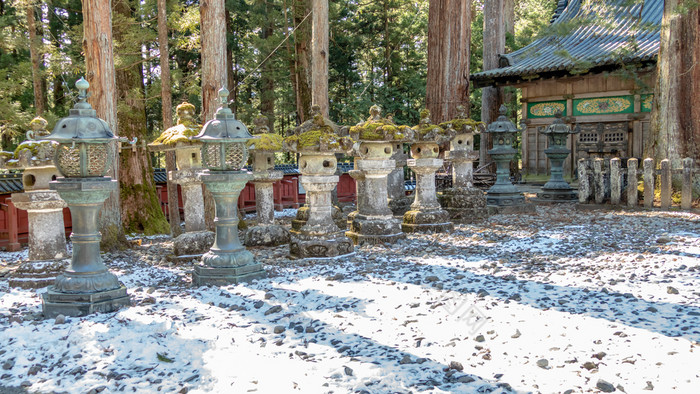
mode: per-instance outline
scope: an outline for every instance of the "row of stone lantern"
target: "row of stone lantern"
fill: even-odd
[[[213,195],[216,210],[214,242],[195,267],[192,276],[195,285],[215,285],[236,283],[266,276],[263,267],[241,243],[238,234],[237,200],[246,183],[251,180],[255,183],[259,225],[248,231],[247,243],[251,245],[275,245],[289,242],[290,256],[298,258],[332,258],[352,255],[356,243],[393,243],[409,232],[444,232],[453,229],[452,221],[470,221],[485,215],[486,199],[491,207],[518,207],[525,201],[507,176],[507,166],[515,153],[512,143],[517,128],[507,118],[504,106],[498,119],[485,130],[494,137],[494,148],[489,151],[498,164],[498,180],[486,196],[473,185],[472,168],[476,155],[473,150],[474,134],[478,133],[477,124],[467,119],[462,108],[456,118],[439,126],[432,124],[428,110],[422,111],[420,124],[412,128],[397,125],[376,106],[371,107],[369,119],[349,129],[341,128],[322,116],[316,106],[310,119],[295,129],[294,134],[284,139],[268,131],[265,118],[258,118],[254,137],[228,107],[228,90],[220,89],[221,105],[215,116],[200,129],[194,121],[194,108],[190,103],[178,106],[178,125],[168,130],[150,147],[154,150],[176,149],[178,169],[168,177],[186,186],[197,185],[200,197],[202,182]],[[31,229],[43,228],[39,220],[53,220],[65,200],[73,216],[73,254],[69,268],[57,277],[43,297],[45,316],[89,314],[94,311],[111,311],[130,303],[126,289],[102,262],[99,251],[98,213],[103,203],[118,183],[105,175],[111,166],[108,144],[118,140],[86,101],[89,84],[82,78],[77,84],[79,99],[68,117],[60,120],[50,135],[41,127],[46,121],[37,120],[28,136],[31,140],[20,145],[18,158],[9,158],[5,164],[25,169],[26,200],[30,201],[30,245],[38,245]],[[298,154],[302,183],[307,192],[307,206],[299,211],[291,236],[281,227],[274,224],[272,184],[283,176],[274,169],[274,153],[284,148]],[[353,151],[356,158],[354,175],[358,188],[357,211],[351,214],[347,233],[334,221],[331,194],[338,182],[336,154]],[[395,158],[401,158],[404,142],[411,142],[411,157],[406,163],[416,174],[416,189],[413,202],[400,223],[390,208],[390,202],[403,198],[395,193],[390,200],[390,175],[398,170]],[[552,177],[542,193],[552,190],[562,193],[570,188],[561,178],[561,162],[568,154],[564,136],[572,132],[559,118],[544,133],[551,137],[549,152],[553,164]],[[452,145],[447,158],[453,162],[453,187],[441,196],[441,206],[435,188],[435,173],[444,163],[438,158],[439,146],[448,142]],[[52,255],[31,250],[29,260],[55,260],[66,256],[64,234],[49,237],[51,242]],[[194,193],[185,193],[186,211],[201,209],[204,202]],[[47,183],[63,200],[50,196],[48,191],[34,192],[32,185]],[[253,153],[253,174],[245,169],[249,152]],[[57,169],[62,176],[49,183],[48,173]],[[52,153],[56,167],[48,165],[47,159]],[[52,229],[63,229],[63,225],[51,224]],[[24,204],[22,197],[13,195],[17,202]],[[43,211],[33,217],[31,209]]]

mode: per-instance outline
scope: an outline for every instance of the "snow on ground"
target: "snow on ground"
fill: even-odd
[[[352,258],[329,262],[289,261],[286,247],[252,249],[269,273],[269,278],[237,286],[192,288],[189,280],[192,263],[176,266],[164,260],[171,241],[166,237],[144,238],[137,248],[104,256],[129,289],[134,306],[115,313],[68,319],[64,325],[40,319],[41,303],[37,292],[8,288],[7,276],[0,281],[0,391],[22,386],[30,392],[140,392],[302,393],[349,392],[379,393],[398,392],[597,392],[603,389],[636,393],[640,391],[698,393],[700,376],[700,215],[690,213],[579,211],[567,207],[538,207],[537,216],[497,216],[478,224],[457,226],[453,234],[409,236],[396,246],[362,246]],[[22,254],[1,253],[0,267],[13,268]]]

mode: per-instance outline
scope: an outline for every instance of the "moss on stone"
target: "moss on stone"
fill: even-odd
[[[451,127],[459,132],[460,132],[466,127],[470,127],[475,130],[476,130],[479,125],[484,125],[485,123],[480,121],[476,121],[471,119],[454,119],[449,121],[438,124],[442,127],[446,129]]]
[[[156,144],[173,145],[179,142],[190,142],[189,138],[195,136],[200,132],[201,128],[199,125],[192,123],[188,124],[181,124],[172,127],[163,132],[153,143]]]
[[[340,148],[339,137],[333,133],[333,129],[329,126],[325,125],[318,128],[306,131],[298,135],[293,135],[286,138],[287,143],[297,142],[297,149],[317,147],[324,141],[330,149],[336,149]]]
[[[382,119],[378,120],[369,120],[362,124],[350,127],[350,132],[352,135],[356,135],[359,140],[373,141],[394,140],[402,140],[406,138],[405,132],[408,127],[406,126],[398,126],[396,125],[388,119]]]
[[[14,157],[18,159],[19,152],[25,149],[29,149],[34,157],[38,154],[38,148],[43,145],[51,145],[53,141],[38,141],[28,140],[23,142],[18,145],[14,152]]]
[[[267,133],[262,133],[260,134],[255,134],[254,136],[259,138],[248,140],[247,145],[251,150],[264,151],[270,151],[274,152],[282,150],[283,140],[281,136],[277,134]]]

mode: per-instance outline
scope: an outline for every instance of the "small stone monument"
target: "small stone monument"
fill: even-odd
[[[50,188],[56,191],[67,204],[71,212],[73,228],[72,234],[73,254],[70,266],[66,271],[57,277],[54,283],[43,296],[43,312],[46,317],[54,317],[58,315],[80,316],[98,312],[111,312],[131,303],[126,288],[106,267],[100,255],[100,234],[98,230],[99,211],[111,192],[118,188],[118,182],[105,175],[112,166],[109,144],[117,141],[106,122],[96,117],[96,112],[86,101],[89,83],[82,78],[75,84],[79,91],[79,101],[70,112],[69,117],[59,120],[51,134],[43,139],[57,142],[55,164],[62,176],[50,183]]]
[[[425,109],[421,112],[420,124],[414,127],[414,139],[411,145],[411,155],[413,159],[408,159],[408,166],[416,173],[416,182],[415,199],[410,208],[403,216],[402,230],[407,233],[420,232],[446,232],[454,229],[449,217],[449,213],[442,208],[437,199],[435,180],[435,173],[443,164],[443,160],[438,158],[439,152],[439,145],[445,143],[453,138],[455,130],[447,130],[431,123],[429,110]]]
[[[488,211],[486,207],[486,199],[484,192],[474,186],[473,181],[473,162],[479,159],[479,152],[474,150],[474,136],[479,133],[478,127],[483,122],[476,122],[468,119],[464,106],[457,106],[458,113],[456,118],[440,125],[445,128],[455,130],[456,135],[450,143],[450,151],[446,152],[446,160],[452,161],[452,173],[453,183],[452,187],[443,191],[438,197],[444,209],[448,211],[453,222],[464,223],[470,223],[488,216]]]
[[[252,137],[245,125],[239,121],[228,107],[228,90],[223,88],[218,91],[221,104],[217,111],[214,119],[207,122],[200,133],[191,139],[202,141],[202,162],[207,169],[197,173],[198,178],[212,194],[215,202],[216,215],[214,222],[216,229],[215,241],[208,252],[202,256],[201,262],[194,267],[192,278],[194,285],[225,285],[247,281],[267,276],[261,264],[255,261],[253,254],[241,245],[238,234],[238,217],[237,200],[246,183],[253,178],[252,174],[244,169],[248,159],[247,143]]]
[[[274,170],[275,162],[275,152],[282,151],[283,139],[279,134],[269,133],[266,116],[260,116],[255,120],[254,139],[248,140],[248,148],[253,156],[253,181],[255,188],[256,209],[258,222],[256,226],[249,228],[246,233],[244,243],[248,246],[274,246],[289,243],[289,232],[281,226],[275,224],[274,217],[274,191],[273,184],[283,178],[283,172]]]
[[[508,119],[506,106],[502,105],[499,110],[500,115],[496,121],[488,125],[486,132],[492,134],[493,148],[488,152],[497,164],[497,178],[496,182],[487,192],[487,205],[490,213],[531,213],[535,211],[535,206],[526,204],[524,196],[510,180],[510,161],[514,158],[517,151],[512,145],[515,140],[515,134],[520,130]]]
[[[200,256],[210,248],[214,234],[206,230],[204,207],[204,200],[202,190],[202,183],[197,176],[197,172],[202,169],[201,148],[201,142],[189,139],[200,133],[201,127],[195,120],[195,106],[186,102],[176,106],[177,120],[177,125],[167,129],[153,142],[147,146],[153,152],[168,151],[175,151],[176,157],[177,170],[168,172],[169,181],[179,184],[184,202],[185,232],[174,239],[174,253],[178,260],[192,259]],[[179,209],[179,207],[171,207],[171,209]]]
[[[392,243],[404,237],[399,220],[394,218],[392,210],[388,206],[387,175],[396,169],[395,161],[390,159],[395,145],[402,146],[402,142],[412,138],[413,130],[406,126],[398,126],[388,118],[381,118],[379,106],[373,105],[370,110],[370,116],[368,120],[350,128],[350,137],[357,142],[354,150],[355,158],[355,169],[353,173],[358,185],[357,211],[351,213],[350,230],[346,233],[356,244],[369,243]]]
[[[22,179],[25,192],[11,194],[12,202],[16,207],[27,211],[28,219],[29,242],[28,261],[23,261],[10,277],[9,281],[10,287],[39,288],[53,284],[56,277],[68,266],[63,208],[67,206],[55,190],[49,190],[49,183],[60,175],[53,161],[56,142],[45,140],[37,140],[51,134],[46,129],[48,122],[39,116],[30,122],[30,130],[26,133],[27,139],[18,146],[14,153],[6,152],[3,156],[8,159],[0,166],[9,169],[24,169]]]
[[[570,152],[566,145],[569,134],[575,134],[581,131],[578,129],[573,129],[565,123],[562,117],[562,112],[558,111],[555,115],[555,119],[552,124],[538,131],[548,137],[548,148],[543,151],[550,160],[550,178],[537,195],[536,201],[541,202],[573,202],[578,199],[577,192],[563,179],[563,162],[568,156]]]
[[[353,141],[348,137],[342,137],[337,134],[337,126],[332,122],[321,115],[319,106],[313,106],[311,119],[294,129],[294,134],[284,139],[285,147],[291,151],[299,154],[299,169],[302,175],[301,182],[307,193],[308,218],[303,226],[291,230],[290,255],[295,258],[335,258],[354,254],[353,243],[338,226],[333,219],[332,212],[331,193],[339,181],[339,176],[335,175],[337,167],[336,153],[345,153],[352,149]]]

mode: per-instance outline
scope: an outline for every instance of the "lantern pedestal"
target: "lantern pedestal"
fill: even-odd
[[[534,213],[536,209],[534,205],[525,204],[525,197],[510,180],[510,162],[514,157],[516,150],[512,148],[498,148],[489,150],[489,153],[497,164],[497,178],[496,182],[487,192],[487,206],[490,214],[529,213]]]
[[[11,287],[30,288],[41,288],[53,284],[56,277],[66,269],[68,254],[66,248],[65,229],[63,219],[63,209],[67,205],[54,190],[36,190],[23,193],[12,193],[13,204],[19,209],[26,210],[28,215],[29,246],[28,261],[23,261],[10,278],[9,283]]]
[[[442,167],[443,160],[435,158],[417,158],[408,160],[408,166],[416,173],[416,182],[415,199],[410,208],[403,216],[402,230],[406,233],[423,232],[447,232],[453,230],[453,225],[450,221],[448,212],[442,209],[437,199],[435,184],[435,172]],[[431,147],[436,144],[425,144],[427,146]],[[426,150],[422,143],[421,145],[421,149]]]
[[[389,201],[389,207],[395,216],[401,216],[408,211],[413,200],[411,196],[406,196],[404,168],[407,164],[408,155],[403,150],[403,142],[396,142],[393,146],[393,151],[391,159],[395,161],[395,168],[391,171],[387,177],[387,189]]]
[[[551,172],[550,179],[543,187],[541,192],[537,193],[537,197],[534,201],[541,202],[574,202],[578,200],[578,195],[574,190],[563,178],[563,162],[568,156],[570,152],[567,148],[560,146],[552,146],[544,150],[544,152],[550,160]]]
[[[393,243],[405,237],[405,235],[401,230],[400,221],[394,218],[392,210],[388,207],[387,176],[395,167],[395,161],[365,158],[356,161],[357,172],[361,173],[363,197],[361,199],[358,191],[358,209],[354,214],[350,223],[350,230],[345,233],[357,245],[365,243],[375,244],[382,243]],[[385,145],[391,149],[390,144],[380,144]],[[354,174],[357,180],[359,174]]]
[[[250,246],[275,246],[289,243],[289,232],[281,226],[275,224],[274,219],[274,191],[273,184],[283,178],[283,173],[280,171],[268,170],[266,171],[255,171],[253,181],[255,188],[256,209],[258,221],[257,225],[248,229],[245,236],[245,245]]]
[[[181,170],[168,172],[169,180],[181,186],[184,203],[185,225],[185,232],[191,232],[202,231],[206,230],[204,210],[204,202],[202,190],[202,183],[197,177],[197,171],[201,171],[201,168],[190,168]]]
[[[241,245],[238,235],[238,229],[237,200],[245,185],[252,177],[249,172],[233,171],[212,171],[206,170],[199,173],[198,177],[212,194],[215,201],[216,216],[214,222],[216,229],[216,234],[214,243],[209,251],[205,253],[200,264],[196,265],[192,275],[193,283],[198,286],[207,285],[228,285],[265,277],[266,273],[263,269],[261,264],[254,261],[254,256]]]
[[[60,314],[71,316],[81,316],[97,312],[112,312],[131,303],[125,287],[116,276],[108,271],[100,256],[100,242],[101,236],[98,230],[98,216],[104,202],[112,191],[118,189],[118,182],[108,177],[90,177],[88,178],[60,178],[50,184],[51,189],[56,191],[67,204],[71,211],[73,231],[71,235],[73,246],[73,254],[70,266],[65,272],[57,277],[54,283],[43,296],[43,312],[46,317],[54,317]]]
[[[470,223],[484,218],[488,216],[488,211],[486,207],[486,198],[481,190],[473,186],[473,161],[478,159],[478,153],[471,150],[461,149],[459,145],[463,145],[465,141],[471,141],[471,138],[467,138],[464,134],[459,134],[452,142],[452,150],[446,153],[446,159],[452,161],[453,165],[453,187],[443,191],[439,198],[441,204],[450,215],[450,219],[454,222],[461,223]]]
[[[334,221],[332,217],[331,193],[337,184],[339,179],[338,175],[302,175],[301,182],[307,192],[308,218],[303,226],[297,230],[293,229],[290,236],[290,256],[294,258],[333,258],[344,257],[354,254],[354,249],[352,241],[346,237]],[[305,162],[313,162],[315,158],[307,157]],[[335,171],[335,166],[328,166],[329,170]]]

